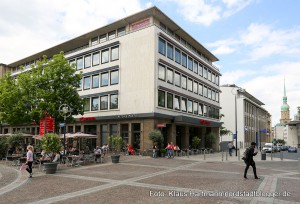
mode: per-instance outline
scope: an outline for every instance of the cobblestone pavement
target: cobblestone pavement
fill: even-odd
[[[28,178],[28,173],[19,171],[18,167],[0,162],[0,204],[29,203],[43,204],[50,203],[107,203],[157,203],[216,203],[220,204],[239,203],[300,203],[300,181],[299,162],[297,161],[275,159],[271,160],[261,161],[259,157],[255,158],[258,174],[262,179],[254,180],[251,167],[249,168],[247,181],[243,179],[244,163],[235,156],[222,158],[220,153],[204,155],[195,155],[187,157],[176,157],[172,159],[161,158],[155,159],[145,156],[121,156],[120,164],[112,164],[107,155],[103,164],[93,164],[77,167],[67,167],[61,163],[56,174],[46,174],[41,170],[34,168],[33,178]]]

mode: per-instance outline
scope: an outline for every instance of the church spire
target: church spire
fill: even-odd
[[[281,117],[280,122],[285,124],[289,122],[290,122],[291,119],[289,118],[290,116],[289,105],[287,103],[286,87],[285,84],[285,76],[284,79],[284,90],[283,103],[281,107]]]

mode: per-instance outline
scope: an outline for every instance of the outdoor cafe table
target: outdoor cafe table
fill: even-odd
[[[71,166],[74,166],[79,165],[79,162],[78,162],[81,157],[77,155],[68,155],[67,157],[71,162]]]

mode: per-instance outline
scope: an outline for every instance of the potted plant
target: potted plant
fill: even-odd
[[[152,130],[149,134],[149,139],[153,142],[153,146],[156,145],[158,149],[161,148],[164,140],[164,138],[160,130],[154,129],[156,130]],[[148,154],[152,157],[152,154],[149,152]],[[152,149],[151,151],[153,151]]]
[[[112,163],[119,163],[120,153],[121,149],[123,145],[123,139],[120,135],[116,136],[113,135],[108,137],[108,141],[109,145],[113,152],[112,156],[111,154]]]
[[[56,172],[58,163],[56,162],[52,162],[54,153],[57,153],[61,151],[62,149],[62,144],[60,138],[57,134],[51,133],[49,133],[43,136],[41,141],[42,149],[45,150],[46,155],[47,154],[51,153],[51,158],[50,162],[48,162],[44,163],[46,171],[46,174],[53,174]]]
[[[198,146],[199,147],[201,140],[199,137],[195,136],[192,138],[192,146],[194,149],[194,153],[198,152],[197,151]]]

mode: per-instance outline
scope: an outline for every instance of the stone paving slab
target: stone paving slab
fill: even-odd
[[[300,201],[300,181],[299,179],[295,180],[291,178],[292,179],[282,178],[278,178],[276,192],[280,192],[283,194],[284,192],[288,192],[291,194],[288,196],[280,196],[277,198],[282,199],[289,201]]]
[[[179,159],[175,157],[174,159],[160,158],[152,159],[154,158],[146,157],[142,157],[144,158],[140,160],[136,160],[125,162],[131,164],[147,165],[155,167],[170,167],[170,168],[179,166],[180,165],[185,165],[194,163],[196,161],[191,161]]]
[[[2,188],[8,185],[17,179],[18,175],[16,170],[14,170],[11,168],[5,166],[1,166],[0,177],[0,187]]]

